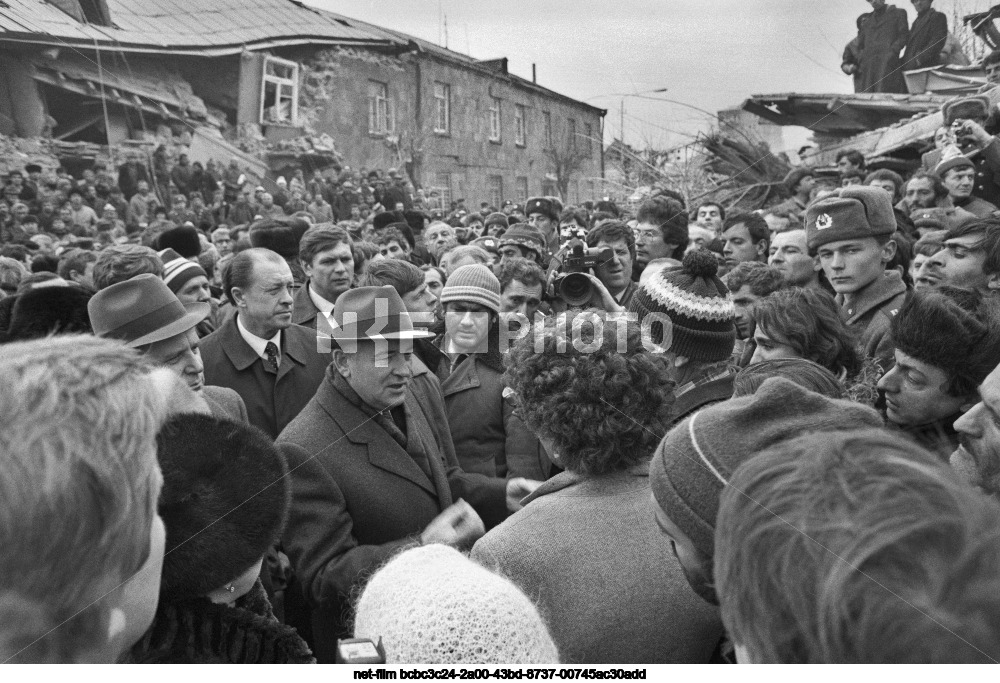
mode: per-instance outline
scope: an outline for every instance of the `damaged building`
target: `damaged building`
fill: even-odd
[[[508,72],[506,59],[476,60],[419,39],[287,0],[5,0],[0,3],[0,134],[25,157],[50,155],[69,169],[105,157],[114,164],[129,156],[152,164],[152,152],[162,145],[169,155],[181,149],[193,160],[226,165],[233,158],[259,178],[272,178],[301,167],[307,174],[339,165],[359,169],[405,168],[413,181],[445,202],[460,197],[494,203],[561,191],[571,203],[594,197],[601,190],[604,111],[564,96]]]

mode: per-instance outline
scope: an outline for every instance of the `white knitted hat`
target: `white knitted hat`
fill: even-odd
[[[383,639],[388,664],[510,664],[533,665],[559,663],[558,652],[535,605],[510,581],[480,566],[455,549],[442,545],[428,545],[407,550],[393,558],[371,578],[356,606],[355,638]]]

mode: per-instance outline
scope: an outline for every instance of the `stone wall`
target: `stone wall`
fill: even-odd
[[[591,127],[590,153],[571,183],[568,202],[591,199],[589,180],[599,179],[601,171],[600,119],[592,110],[562,98],[513,82],[504,74],[494,75],[425,53],[407,53],[397,57],[363,50],[329,49],[295,57],[303,64],[299,104],[300,124],[313,131],[331,135],[346,164],[355,169],[381,169],[406,166],[421,186],[433,189],[449,181],[452,200],[463,196],[471,206],[490,199],[490,181],[499,179],[502,199],[520,200],[525,187],[528,195],[541,194],[553,165],[544,150],[544,112],[550,113],[555,146],[565,148],[570,119],[576,120],[577,146],[587,148],[586,130]],[[386,84],[394,116],[394,132],[389,135],[370,134],[368,118],[371,82]],[[447,134],[433,132],[436,115],[435,82],[450,86],[450,125]],[[500,99],[501,133],[499,142],[490,140],[490,109],[493,97]],[[524,145],[515,144],[515,106],[524,106],[526,134]],[[592,183],[595,194],[600,191],[600,181]]]

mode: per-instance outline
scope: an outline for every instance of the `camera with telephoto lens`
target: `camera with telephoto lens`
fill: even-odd
[[[550,262],[548,279],[552,294],[561,299],[570,307],[583,307],[590,301],[594,293],[594,287],[586,273],[598,265],[609,261],[614,258],[613,250],[606,248],[599,250],[588,248],[579,234],[574,234]]]

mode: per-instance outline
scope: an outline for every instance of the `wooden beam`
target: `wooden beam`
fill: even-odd
[[[103,121],[103,111],[91,116],[90,116],[75,124],[68,130],[55,137],[56,140],[63,140],[70,136],[83,130],[94,124]]]

